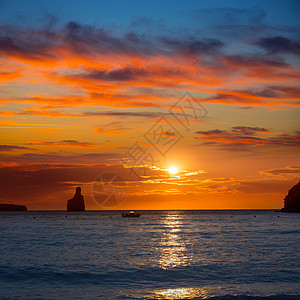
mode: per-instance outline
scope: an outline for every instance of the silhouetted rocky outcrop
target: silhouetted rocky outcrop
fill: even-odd
[[[82,188],[78,187],[76,188],[76,192],[73,198],[69,200],[68,199],[67,207],[67,211],[85,211],[85,207],[83,195],[82,197],[81,193],[81,189]]]
[[[285,195],[284,202],[284,208],[281,209],[282,212],[300,212],[300,180],[298,183],[291,188],[286,196]]]
[[[0,211],[27,211],[27,207],[25,205],[21,205],[7,204],[0,204]]]

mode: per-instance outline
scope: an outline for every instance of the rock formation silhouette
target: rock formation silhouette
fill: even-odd
[[[0,211],[27,211],[27,207],[25,205],[21,205],[7,204],[0,204]]]
[[[280,210],[283,212],[300,212],[300,180],[298,183],[291,188],[286,196],[285,195],[284,202],[284,207]]]
[[[85,205],[83,196],[81,194],[81,187],[76,187],[76,192],[73,198],[69,200],[68,199],[67,207],[67,211],[85,211]]]

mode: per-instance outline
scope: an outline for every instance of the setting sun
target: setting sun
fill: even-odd
[[[168,171],[170,174],[175,174],[179,171],[178,170],[175,166],[173,166],[169,168]]]

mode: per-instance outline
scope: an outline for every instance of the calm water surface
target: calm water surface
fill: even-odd
[[[120,211],[91,211],[80,213],[52,212],[0,212],[0,299],[206,299],[214,296],[235,295],[265,296],[288,299],[293,295],[300,295],[300,214],[285,214],[272,211],[143,211],[141,217],[132,219],[122,218]]]

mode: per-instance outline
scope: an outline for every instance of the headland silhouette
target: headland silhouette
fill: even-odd
[[[283,212],[300,212],[300,180],[298,183],[291,188],[286,196],[285,195],[284,202],[284,207],[280,210]]]

